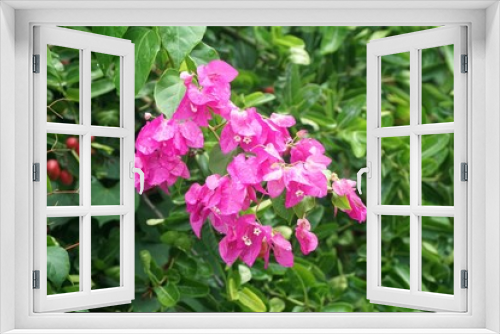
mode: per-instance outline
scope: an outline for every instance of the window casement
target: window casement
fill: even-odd
[[[134,45],[130,41],[61,28],[38,26],[34,28],[34,56],[33,60],[34,96],[34,169],[35,174],[34,191],[34,266],[33,270],[34,282],[34,312],[68,311],[86,309],[108,305],[128,303],[134,298],[134,239],[135,219],[133,169],[135,136],[134,119]],[[57,248],[48,246],[47,237],[47,218],[76,217],[71,222],[79,231],[79,242],[74,245],[79,248],[78,291],[49,295],[47,278],[49,270],[58,271],[57,264],[48,263],[48,251],[57,251]],[[68,48],[79,53],[79,61],[75,70],[75,80],[79,80],[79,88],[74,97],[79,103],[79,109],[75,114],[75,123],[63,123],[47,122],[47,88],[51,65],[51,46]],[[92,124],[91,95],[91,52],[116,56],[117,60],[116,64],[120,72],[118,77],[120,90],[120,125],[115,127],[96,126]],[[119,216],[119,248],[120,282],[119,286],[96,290],[92,289],[91,283],[92,235],[91,220],[93,216]],[[75,158],[78,183],[72,195],[73,200],[68,202],[55,202],[48,199],[47,152],[47,140],[57,141],[57,135],[71,135],[78,138],[79,146],[78,158]],[[120,197],[111,205],[101,205],[100,198],[92,201],[91,154],[91,137],[106,137],[119,141],[120,153],[118,158]]]
[[[118,5],[106,3],[112,10],[103,11],[89,2],[81,5],[66,3],[55,6],[43,1],[19,4],[12,2],[3,5],[3,13],[7,8],[7,20],[0,21],[3,29],[7,23],[11,31],[2,29],[2,114],[1,118],[5,128],[12,116],[3,112],[6,104],[16,111],[16,119],[28,120],[12,124],[16,131],[4,132],[1,136],[11,133],[15,138],[15,160],[12,142],[1,141],[2,157],[12,157],[12,172],[15,168],[15,202],[11,210],[12,224],[2,221],[3,240],[9,238],[5,232],[15,231],[15,240],[4,245],[9,247],[9,253],[2,252],[2,271],[7,276],[6,268],[11,273],[1,285],[3,302],[15,304],[12,308],[0,307],[3,319],[12,318],[1,327],[20,333],[32,333],[49,329],[53,332],[73,332],[76,327],[97,333],[125,329],[136,333],[153,328],[174,332],[173,328],[192,328],[194,332],[209,328],[233,328],[236,333],[238,328],[278,328],[291,327],[307,333],[314,328],[334,330],[360,328],[359,332],[378,332],[374,328],[386,328],[385,332],[448,332],[489,333],[497,328],[496,312],[498,303],[493,287],[497,285],[497,261],[498,229],[485,212],[485,200],[491,204],[498,196],[496,190],[497,176],[484,176],[484,163],[489,161],[491,172],[499,153],[484,153],[484,142],[488,148],[494,148],[498,140],[490,140],[485,131],[497,130],[497,123],[490,121],[496,113],[498,80],[498,54],[491,51],[499,46],[496,31],[484,27],[498,27],[498,8],[493,5],[468,2],[452,4],[441,2],[430,5],[422,3],[400,4],[401,8],[388,10],[387,6],[375,1],[372,5],[378,10],[361,8],[357,5],[340,2],[342,9],[335,5],[320,9],[314,4],[296,4],[308,7],[307,11],[283,5],[278,8],[269,8],[264,4],[252,5],[250,10],[240,10],[246,5],[236,2],[224,10],[210,11],[215,15],[207,16],[207,6],[189,10],[191,15],[186,15],[187,5],[150,3],[138,4],[143,10],[124,9]],[[468,251],[465,269],[469,269],[469,288],[461,290],[467,294],[467,312],[350,314],[255,315],[219,314],[201,315],[189,314],[158,314],[34,313],[32,282],[33,254],[39,250],[33,247],[33,192],[39,184],[31,180],[33,153],[33,106],[32,84],[38,74],[32,74],[33,39],[32,26],[40,24],[74,26],[113,25],[194,25],[198,24],[221,25],[241,24],[246,25],[294,24],[299,25],[310,25],[312,16],[316,25],[398,25],[429,26],[462,24],[467,25],[469,63],[468,88],[466,95],[468,149],[469,175],[468,190],[467,213],[469,220],[467,226],[467,243],[459,246]],[[11,176],[2,162],[1,182],[14,186],[14,181],[6,182]],[[387,298],[374,299],[368,290],[370,300],[388,304],[398,302]],[[2,218],[9,212],[4,201],[2,205]],[[5,84],[13,81],[15,72],[15,88]],[[12,36],[10,41],[4,37],[11,32]],[[11,194],[4,187],[2,194]],[[455,178],[459,170],[455,163]],[[376,161],[369,153],[368,159]],[[130,328],[142,328],[135,331]]]
[[[35,127],[34,160],[40,162],[34,193],[35,217],[35,271],[34,312],[78,310],[130,302],[134,295],[134,230],[133,159],[134,141],[133,82],[134,46],[128,41],[60,28],[41,27],[35,27],[34,87]],[[466,27],[452,26],[376,40],[367,45],[367,93],[368,193],[367,298],[375,303],[427,310],[466,312],[466,291],[461,285],[462,271],[466,271],[466,183],[461,180],[460,166],[467,163],[466,120],[466,70],[463,62],[466,55]],[[48,294],[48,270],[58,270],[48,263],[47,228],[44,221],[54,217],[77,217],[80,239],[78,244],[80,265],[78,291],[53,295]],[[45,118],[48,78],[50,74],[51,46],[70,48],[79,51],[78,69],[80,78],[78,95],[79,107],[74,124],[47,122]],[[426,217],[447,217],[453,219],[453,294],[426,291],[422,282],[423,222]],[[50,135],[72,135],[78,136],[80,144],[78,164],[79,180],[75,203],[54,203],[47,198],[47,156],[45,149]],[[92,228],[90,223],[92,216],[105,216],[120,215],[120,283],[118,287],[96,290],[91,288],[91,244]],[[121,94],[120,127],[105,127],[92,125],[90,56],[92,52],[118,56],[117,66]],[[422,65],[422,54],[429,48],[446,48],[444,52],[451,52],[454,100],[451,109],[450,122],[434,123],[424,114],[425,97],[422,93],[425,76]],[[120,180],[121,196],[116,205],[103,205],[92,198],[91,159],[91,139],[94,135],[120,139]],[[402,53],[409,53],[409,91],[410,101],[408,123],[384,128],[382,117],[384,89],[382,73],[383,57]],[[446,137],[454,157],[452,176],[453,199],[446,201],[428,201],[422,189],[423,147],[424,137]],[[382,279],[382,250],[384,217],[401,217],[395,223],[409,225],[409,290],[386,287]],[[384,187],[389,186],[384,179],[384,140],[403,137],[408,143],[408,172],[409,194],[408,203],[392,203],[383,197]],[[388,103],[399,103],[394,99]]]
[[[462,285],[461,279],[467,269],[467,184],[460,173],[462,164],[467,164],[467,144],[466,129],[467,102],[466,45],[466,27],[451,26],[375,40],[369,43],[367,53],[367,161],[370,168],[367,182],[367,298],[373,303],[406,307],[425,310],[463,312],[467,310],[467,291]],[[453,218],[453,294],[447,294],[425,291],[422,281],[423,271],[423,224],[427,217],[446,217]],[[431,123],[424,113],[425,95],[423,91],[425,76],[422,65],[422,56],[427,48],[446,48],[447,52],[452,54],[453,82],[454,101],[452,108],[452,121],[444,123]],[[400,53],[409,53],[409,93],[410,97],[409,110],[409,123],[385,128],[382,121],[382,99],[384,92],[382,77],[383,58]],[[383,225],[386,217],[398,217],[397,224],[409,224],[409,290],[386,287],[381,280],[382,262]],[[429,200],[423,190],[423,182],[422,171],[428,161],[423,160],[423,141],[428,138],[443,138],[445,135],[454,153],[454,170],[450,171],[454,190],[452,199],[444,200]],[[388,162],[382,156],[387,147],[386,142],[392,138],[398,138],[409,143],[409,149],[403,156],[409,160],[407,174],[395,176],[401,178],[409,175],[409,202],[396,204],[383,197],[385,188],[397,183],[393,179],[387,182],[384,167]]]

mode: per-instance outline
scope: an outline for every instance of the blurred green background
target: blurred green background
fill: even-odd
[[[293,130],[307,129],[312,137],[322,142],[333,161],[331,167],[340,177],[355,179],[356,172],[366,164],[366,47],[370,40],[427,29],[432,27],[359,27],[184,27],[69,27],[74,29],[132,40],[136,47],[136,132],[145,124],[144,113],[158,115],[173,103],[165,84],[183,70],[190,69],[214,59],[223,59],[240,72],[233,84],[232,102],[241,107],[256,106],[261,113],[279,112],[292,114],[298,121]],[[239,261],[227,268],[218,255],[218,236],[206,224],[200,241],[192,233],[184,203],[184,194],[192,182],[202,182],[210,173],[209,153],[199,149],[185,158],[193,176],[187,181],[180,181],[171,188],[171,196],[155,189],[136,197],[136,296],[132,304],[92,310],[102,312],[228,312],[251,311],[292,312],[408,312],[414,310],[371,304],[366,298],[366,225],[354,222],[341,212],[336,215],[328,199],[321,200],[308,217],[319,240],[319,249],[307,256],[303,256],[294,237],[295,267],[287,269],[273,263],[265,270],[261,259],[251,269]],[[48,218],[48,277],[49,293],[66,293],[79,290],[79,217]],[[49,48],[47,122],[79,123],[79,51],[53,46]],[[453,122],[453,49],[449,47],[422,50],[422,123]],[[428,217],[422,220],[422,290],[453,294],[453,219]],[[426,135],[422,139],[422,205],[453,205],[453,135]],[[409,217],[383,216],[382,221],[382,286],[409,289]],[[382,56],[382,126],[409,125],[409,54]],[[92,289],[119,286],[119,217],[92,217]],[[92,53],[92,124],[119,126],[119,61],[117,57]],[[92,204],[119,204],[119,173],[120,141],[115,139],[95,137],[92,143]],[[382,139],[382,204],[409,204],[409,137]],[[48,134],[48,159],[57,159],[61,169],[69,172],[73,178],[48,181],[48,205],[78,205],[79,154],[67,145],[68,136]],[[285,235],[292,234],[295,223],[290,214],[269,206],[259,212],[263,223],[275,226]]]

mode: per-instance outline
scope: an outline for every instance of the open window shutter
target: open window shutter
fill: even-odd
[[[462,180],[461,165],[467,162],[466,124],[467,100],[467,62],[466,27],[452,26],[438,28],[371,41],[367,47],[367,159],[371,174],[367,181],[367,297],[372,303],[433,311],[466,311],[467,288],[462,287],[462,278],[467,267],[466,251],[467,247],[467,182]],[[450,206],[429,205],[429,201],[423,199],[422,172],[429,162],[422,157],[424,137],[444,135],[455,143],[451,144],[453,171],[436,171],[450,173],[451,184],[442,185],[453,188]],[[439,257],[439,252],[428,247],[422,227],[423,221],[430,219],[437,221],[448,218],[453,227],[450,233],[453,247],[451,254],[453,266],[451,283],[446,294],[441,290],[429,291],[422,279],[429,254]],[[428,114],[434,110],[424,110],[426,96],[432,89],[426,81],[427,69],[422,67],[423,52],[432,48],[441,48],[441,56],[453,75],[451,93],[452,106],[442,106],[452,110],[450,121],[438,123],[431,122]],[[386,175],[395,171],[384,172],[382,166],[385,162],[383,140],[398,137],[408,143],[409,149],[409,203],[385,203],[384,191]],[[407,78],[409,73],[409,119],[406,125],[383,126],[382,117],[388,113],[383,108],[382,100],[385,93],[394,95],[386,99],[386,103],[394,105],[396,110],[403,104],[396,91],[383,92],[388,76],[383,69],[383,57],[389,61],[398,61],[393,55],[408,52],[409,64],[406,71],[398,74]],[[385,237],[384,219],[398,222],[408,222],[409,249],[400,249],[409,254],[408,265],[404,266],[398,259],[398,254],[384,254],[383,241]],[[395,286],[386,277],[388,267],[401,275],[401,280],[407,283],[407,287]],[[436,272],[425,272],[425,282],[436,279],[440,272],[438,267]],[[388,265],[382,263],[388,259],[392,262]],[[395,216],[403,217],[399,220],[394,220]]]
[[[33,276],[34,312],[62,312],[129,303],[134,297],[134,176],[132,171],[134,158],[134,44],[127,40],[56,27],[39,26],[34,28],[33,88],[34,96],[34,195],[34,266]],[[75,174],[77,198],[73,203],[48,202],[47,151],[47,137],[52,136],[70,135],[79,139],[79,152],[76,156],[77,165]],[[119,242],[115,257],[119,262],[119,282],[115,287],[96,289],[92,288],[91,269],[97,254],[92,254],[92,238],[96,235],[91,226],[92,217],[110,217],[119,217]],[[71,92],[65,91],[66,98],[78,101],[79,109],[75,111],[75,120],[63,120],[57,123],[47,121],[47,85],[54,85],[53,68],[61,65],[65,62],[55,63],[50,50],[53,46],[71,49],[79,56],[79,63],[72,72],[79,82],[79,88]],[[108,85],[114,81],[119,99],[119,123],[114,126],[96,126],[93,122],[92,97],[99,86],[94,87],[91,61],[93,52],[116,59],[113,65],[115,70],[114,80],[108,80]],[[120,195],[114,206],[95,190],[92,176],[91,137],[105,137],[118,143],[120,151],[116,159],[118,166],[117,176]],[[69,279],[67,264],[67,253],[64,247],[50,243],[47,237],[47,219],[70,217],[75,229],[79,230],[79,239],[74,246],[78,248],[79,272],[72,275],[73,290],[50,292],[53,285]],[[64,89],[71,78],[58,78],[59,89]]]

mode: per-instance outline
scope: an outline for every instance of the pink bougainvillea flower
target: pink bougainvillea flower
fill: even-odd
[[[168,193],[168,187],[174,184],[179,177],[187,179],[190,175],[188,168],[178,155],[164,154],[162,150],[158,150],[149,155],[143,155],[139,153],[136,153],[135,162],[135,166],[144,172],[144,190],[148,190],[156,186],[161,187],[164,191]],[[139,179],[136,173],[135,183],[136,189],[139,189]],[[168,150],[165,146],[163,149]]]
[[[227,234],[221,241],[219,245],[219,250],[221,257],[226,264],[230,265],[239,258],[249,266],[253,266],[256,259],[261,253],[265,262],[265,269],[268,265],[271,251],[273,252],[277,262],[284,267],[292,267],[294,262],[291,244],[279,232],[273,231],[270,226],[264,226],[256,222],[255,215],[244,215],[236,220],[235,224],[230,227]]]
[[[319,170],[306,170],[303,164],[298,163],[294,165],[288,166],[275,165],[275,169],[270,173],[264,175],[263,180],[268,182],[268,192],[271,197],[276,197],[280,195],[282,191],[286,188],[287,192],[286,191],[285,207],[290,208],[302,201],[305,196],[311,196],[320,198],[326,196],[327,192],[327,177]]]
[[[161,144],[153,138],[156,133],[161,125],[162,124],[163,116],[155,118],[152,122],[147,122],[140,131],[137,137],[135,145],[136,146],[136,150],[142,154],[147,155],[152,153],[159,148]]]
[[[202,186],[196,183],[191,186],[185,196],[187,210],[190,214],[190,220],[193,230],[198,237],[200,237],[201,229],[204,222],[208,218],[216,230],[222,233],[226,233],[228,224],[233,216],[239,213],[239,211],[248,209],[251,201],[256,201],[256,197],[255,192],[252,187],[248,187],[240,183],[234,181],[228,176],[221,176],[214,174],[206,178],[206,183]]]
[[[340,179],[332,183],[332,187],[336,194],[340,196],[345,196],[348,200],[351,210],[341,210],[347,213],[352,219],[356,220],[360,223],[366,220],[366,214],[367,216],[366,208],[362,201],[359,197],[355,192],[356,182],[351,180],[345,179]]]
[[[204,65],[200,65],[197,70],[198,80],[198,86],[193,81],[193,76],[185,73],[181,73],[181,77],[186,85],[186,93],[173,116],[174,119],[183,120],[191,120],[200,126],[208,127],[208,122],[211,118],[210,110],[218,114],[226,114],[228,109],[231,109],[232,104],[229,99],[231,94],[230,83],[239,73],[228,64],[220,60],[216,60]]]
[[[264,242],[267,242],[266,250],[264,254],[265,268],[267,269],[269,263],[270,253],[272,249],[274,256],[276,260],[281,266],[286,267],[293,267],[294,261],[291,243],[283,237],[279,232],[273,230],[265,236]]]
[[[263,240],[267,235],[270,235],[271,230],[271,226],[263,226],[256,221],[256,217],[252,214],[248,214],[240,217],[235,221],[235,224],[229,227],[227,235],[223,238],[219,244],[219,251],[223,260],[230,266],[238,257],[249,266],[253,266],[256,259],[261,251]]]
[[[257,163],[257,157],[254,156],[246,157],[244,153],[242,153],[233,158],[233,159],[229,165],[228,164],[227,170],[232,179],[242,184],[250,185],[259,184],[262,180],[262,176],[261,172]]]
[[[322,170],[327,168],[327,166],[331,163],[331,159],[324,155],[325,150],[322,144],[317,141],[317,140],[309,138],[299,140],[292,148],[291,151],[291,163],[300,162],[305,162],[305,169],[318,169]]]
[[[296,232],[296,237],[299,242],[302,253],[306,255],[313,251],[317,248],[318,244],[318,239],[316,235],[310,231],[311,227],[309,221],[306,219],[298,219],[297,223]]]
[[[222,152],[227,153],[239,146],[245,151],[249,151],[260,143],[262,131],[261,120],[261,116],[256,112],[255,108],[250,108],[246,110],[231,109],[230,116],[228,121],[221,133],[220,143]]]
[[[211,118],[210,111],[206,105],[196,105],[190,100],[186,94],[181,101],[177,109],[171,118],[178,120],[190,120],[200,126],[206,127],[208,126],[208,122]]]
[[[236,78],[238,74],[237,70],[230,65],[223,61],[219,60],[215,60],[210,62],[206,65],[200,65],[197,70],[200,85],[205,86],[211,86],[216,85],[222,83],[230,83]]]
[[[273,113],[269,119],[261,119],[261,124],[263,129],[263,133],[260,141],[263,144],[272,144],[278,152],[283,152],[287,150],[287,144],[291,142],[292,139],[287,128],[292,126],[295,124],[295,120],[292,116],[288,115],[279,114]]]
[[[176,154],[181,155],[185,155],[189,150],[189,148],[203,148],[204,140],[202,131],[192,120],[178,120],[172,119],[168,120],[164,119],[162,114],[159,118],[163,119],[152,138],[159,142],[172,140],[170,144],[176,149]]]

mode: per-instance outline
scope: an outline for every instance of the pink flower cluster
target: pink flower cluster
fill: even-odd
[[[181,77],[186,85],[186,93],[172,118],[168,120],[161,116],[148,123],[142,128],[136,141],[136,166],[145,172],[145,191],[157,185],[168,193],[168,188],[179,178],[190,178],[189,171],[181,158],[192,149],[201,149],[204,145],[203,133],[199,127],[208,127],[213,113],[221,116],[225,121],[220,136],[219,146],[224,154],[237,153],[227,167],[227,175],[209,175],[203,184],[193,183],[185,196],[187,210],[190,214],[190,222],[195,235],[200,238],[204,222],[208,220],[215,230],[224,235],[219,245],[220,257],[229,265],[239,258],[251,267],[258,257],[262,257],[267,268],[271,252],[279,264],[286,267],[293,266],[292,244],[270,226],[261,224],[254,210],[249,210],[253,203],[258,206],[258,195],[275,198],[285,193],[285,208],[292,208],[309,196],[319,198],[327,196],[328,192],[334,192],[339,196],[346,196],[351,208],[344,211],[351,217],[361,222],[366,219],[366,209],[354,190],[355,182],[346,179],[330,181],[325,173],[332,160],[324,155],[326,149],[315,139],[305,138],[307,133],[301,129],[293,139],[288,129],[296,124],[293,116],[273,113],[268,118],[258,113],[255,108],[240,110],[230,100],[231,90],[230,83],[239,73],[224,61],[215,61],[197,68],[197,75],[182,73]],[[298,219],[295,234],[303,254],[307,255],[318,247],[318,239],[311,229],[310,223],[305,216]]]

